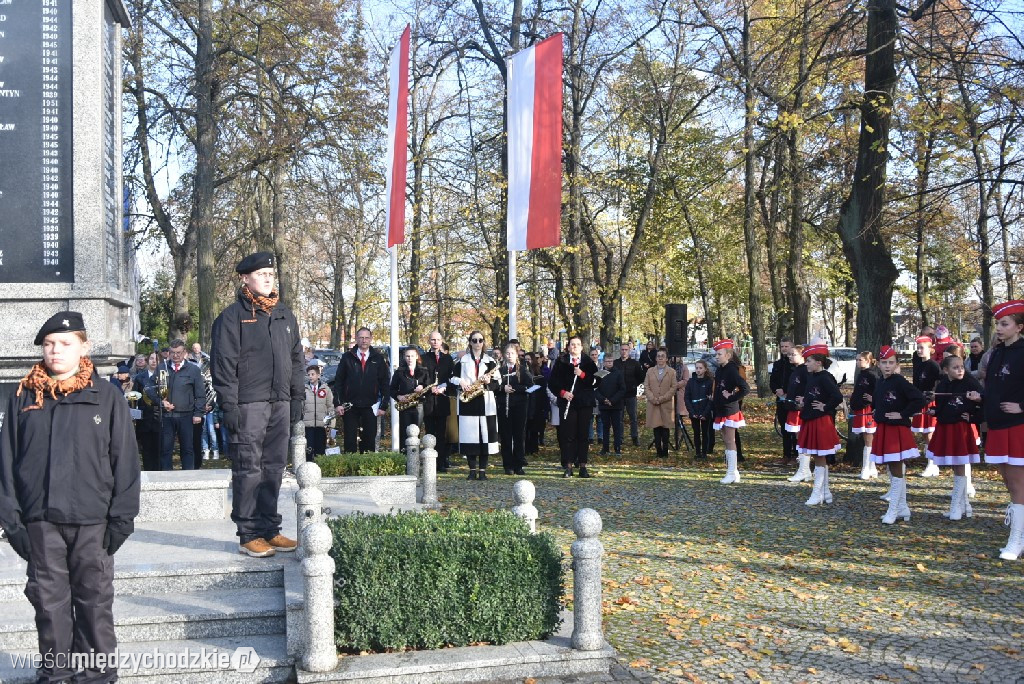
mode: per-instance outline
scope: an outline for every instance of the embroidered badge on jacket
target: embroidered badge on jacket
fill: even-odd
[[[95,415],[93,419],[95,423],[95,424],[99,425],[102,421],[102,419],[99,414]]]

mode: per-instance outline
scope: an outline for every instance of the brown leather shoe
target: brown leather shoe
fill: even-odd
[[[281,552],[291,552],[295,550],[297,546],[297,542],[280,534],[278,534],[273,537],[265,540],[267,544],[275,550]]]
[[[275,555],[275,549],[269,544],[265,540],[257,538],[247,543],[239,545],[239,553],[255,557],[268,557]]]

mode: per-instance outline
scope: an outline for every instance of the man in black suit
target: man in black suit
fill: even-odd
[[[605,357],[603,369],[609,372],[598,384],[596,390],[598,406],[603,419],[604,430],[601,454],[606,456],[609,452],[609,437],[612,429],[615,433],[614,440],[615,458],[622,457],[623,429],[623,410],[626,393],[626,387],[621,369],[615,366],[615,361],[610,354]],[[635,389],[633,395],[635,397]]]
[[[334,401],[337,414],[344,417],[344,445],[346,453],[374,451],[375,447],[378,418],[385,415],[390,398],[390,373],[387,360],[371,346],[372,334],[368,328],[362,327],[356,333],[356,346],[341,356],[334,384]],[[347,409],[341,407],[348,402],[353,406]]]
[[[450,380],[454,373],[454,362],[450,355],[443,350],[444,344],[440,331],[436,330],[429,335],[429,349],[424,356],[423,364],[428,374],[428,381],[437,383],[425,397],[423,403],[425,431],[436,438],[437,463],[437,472],[444,473],[448,472],[450,448],[447,439],[447,423],[450,412],[449,394]]]

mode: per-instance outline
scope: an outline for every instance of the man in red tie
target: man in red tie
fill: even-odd
[[[337,414],[344,417],[344,451],[349,453],[373,451],[375,446],[378,418],[384,415],[390,399],[390,376],[387,360],[378,352],[372,348],[372,332],[363,326],[356,333],[356,345],[349,351],[342,355],[334,381],[334,398]],[[351,408],[344,409],[342,404],[351,404]]]
[[[423,403],[425,432],[436,437],[437,467],[438,473],[447,473],[449,466],[450,445],[447,437],[447,424],[450,413],[450,404],[449,397],[456,390],[450,381],[455,371],[455,365],[451,355],[443,351],[443,337],[439,330],[434,330],[429,337],[429,350],[424,359],[424,365],[428,374],[428,382],[437,382],[425,398]]]
[[[193,425],[198,424],[203,420],[205,400],[205,385],[199,367],[185,361],[186,354],[184,341],[179,339],[173,341],[170,346],[170,359],[162,366],[167,372],[167,397],[162,400],[163,410],[161,445],[161,470],[172,470],[172,454],[176,435],[179,440],[182,470],[191,470],[199,467],[202,462],[195,459],[193,431]]]

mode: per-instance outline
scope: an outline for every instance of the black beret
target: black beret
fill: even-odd
[[[273,254],[269,252],[257,252],[242,259],[236,266],[236,272],[240,274],[248,274],[263,268],[271,268],[275,267],[275,258]]]
[[[34,340],[34,345],[42,345],[45,337],[49,334],[57,332],[73,332],[86,330],[81,313],[70,311],[63,311],[55,314],[51,317],[43,324]]]
[[[117,370],[117,374],[123,374],[131,372],[130,366],[123,363],[118,365]]]

